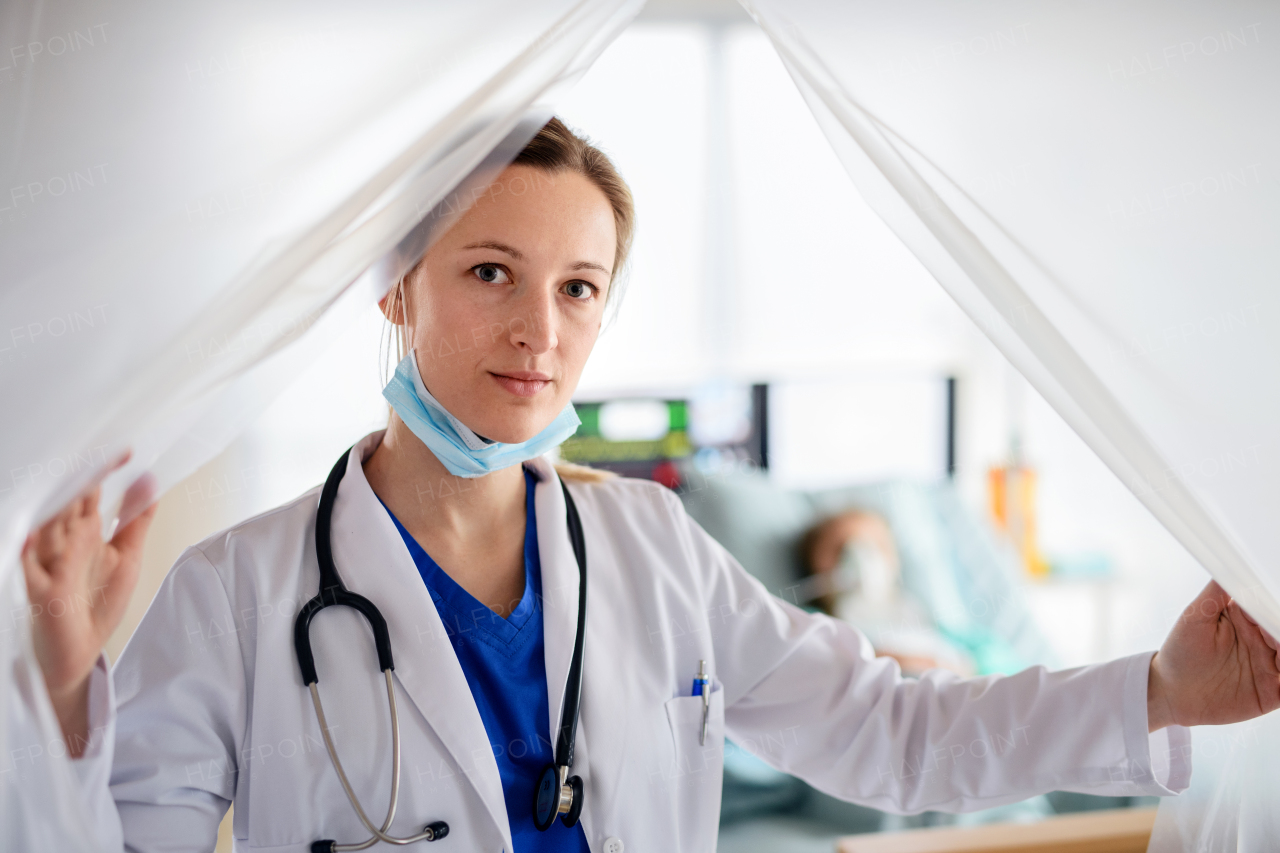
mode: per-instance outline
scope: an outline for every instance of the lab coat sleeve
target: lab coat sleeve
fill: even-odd
[[[110,770],[114,727],[110,678],[106,656],[102,654],[90,676],[89,703],[89,737],[79,758],[69,758],[67,744],[48,708],[52,729],[42,723],[37,705],[48,699],[35,662],[14,661],[10,671],[17,676],[1,698],[10,704],[0,730],[8,739],[0,756],[0,850],[60,853],[67,850],[118,853],[121,849],[121,827],[106,784]]]
[[[86,815],[102,850],[118,851],[122,844],[122,830],[118,814],[109,790],[109,782],[114,753],[116,723],[114,690],[107,655],[102,653],[90,677],[89,700],[89,739],[81,756],[71,762],[79,784],[86,809]]]
[[[188,549],[180,558],[161,587],[113,672],[117,701],[116,742],[110,789],[122,822],[126,851],[213,851],[219,824],[235,794],[239,752],[248,720],[245,666],[232,607],[218,572],[198,548]]]
[[[1014,802],[1056,789],[1102,795],[1170,795],[1188,787],[1190,732],[1178,726],[1148,736],[1146,699],[1149,652],[1103,664],[1055,672],[1037,666],[1016,674],[965,679],[940,669],[916,679],[904,678],[892,658],[876,658],[868,640],[850,624],[803,610],[773,596],[691,519],[672,495],[669,504],[695,574],[701,583],[724,700],[726,733],[736,744],[832,796],[894,813],[915,813],[926,810],[968,811]]]

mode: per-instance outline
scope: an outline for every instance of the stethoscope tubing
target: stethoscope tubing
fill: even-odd
[[[325,745],[345,793],[363,825],[373,835],[359,844],[339,844],[329,839],[313,843],[311,853],[341,853],[364,850],[381,841],[395,845],[437,840],[448,834],[448,825],[441,820],[427,825],[422,832],[405,838],[388,834],[398,806],[401,760],[399,722],[392,675],[394,665],[388,627],[384,617],[369,599],[347,590],[338,573],[332,556],[331,527],[333,504],[350,458],[351,448],[333,466],[323,487],[317,511],[315,539],[320,578],[318,594],[307,602],[299,613],[294,626],[294,646],[303,681],[309,689]],[[379,663],[386,684],[392,731],[392,783],[387,815],[381,827],[375,827],[359,801],[342,766],[324,714],[309,633],[314,616],[328,606],[349,606],[363,615],[373,631]],[[562,480],[566,509],[566,519],[580,578],[579,601],[574,650],[565,690],[553,766],[558,776],[561,807],[556,809],[569,827],[575,823],[582,806],[582,784],[578,776],[566,781],[568,769],[572,767],[581,700],[587,581],[585,542],[580,518],[571,495]],[[545,829],[538,819],[535,799],[535,822]]]
[[[394,819],[398,803],[401,754],[397,710],[392,679],[391,669],[383,672],[386,682],[392,727],[393,752],[392,785],[387,815],[381,828],[375,828],[363,809],[343,769],[325,719],[317,683],[310,684],[309,688],[327,749],[344,790],[361,821],[373,835],[360,844],[332,844],[331,849],[335,853],[342,853],[366,849],[379,841],[401,845],[424,840],[434,840],[436,832],[429,830],[416,836],[401,838],[388,835],[387,831]]]

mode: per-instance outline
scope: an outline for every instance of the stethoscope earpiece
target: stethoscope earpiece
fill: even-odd
[[[425,826],[421,834],[421,840],[433,841],[445,837],[449,831],[449,825],[444,821],[437,821]],[[312,843],[310,847],[310,853],[334,853],[346,849],[359,848],[359,845],[339,845],[335,840],[321,840]]]

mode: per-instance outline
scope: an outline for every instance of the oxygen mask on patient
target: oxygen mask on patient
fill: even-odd
[[[444,408],[426,388],[418,369],[415,350],[411,350],[399,364],[383,392],[383,396],[410,430],[422,441],[453,475],[473,479],[544,454],[574,434],[581,422],[570,402],[549,425],[532,438],[520,443],[496,442],[479,436]]]
[[[895,658],[906,674],[913,675],[935,667],[942,667],[963,674],[973,674],[973,662],[945,638],[924,606],[904,588],[898,561],[874,542],[863,538],[853,538],[846,542],[834,570],[812,578],[823,578],[824,591],[832,605],[832,615],[855,626],[867,636],[878,654]]]
[[[859,627],[879,650],[893,645],[905,635],[930,627],[932,623],[925,611],[901,586],[898,567],[882,550],[869,541],[855,539],[846,543],[834,573],[836,581],[834,615]]]

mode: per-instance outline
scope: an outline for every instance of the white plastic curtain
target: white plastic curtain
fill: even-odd
[[[1280,345],[1276,277],[1280,264],[1280,5],[1262,2],[1016,2],[743,0],[767,32],[860,191],[976,323],[1153,513],[1242,605],[1273,633],[1280,633],[1280,463]],[[1280,714],[1250,724],[1196,731],[1191,792],[1162,804],[1152,850],[1273,850],[1280,826],[1271,806],[1280,771],[1266,755],[1280,747]]]
[[[380,296],[496,168],[504,164],[547,117],[557,92],[573,82],[638,11],[641,0],[550,0],[546,2],[247,2],[191,3],[126,1],[0,4],[0,519],[0,848],[93,850],[81,831],[74,784],[30,649],[25,589],[16,558],[26,532],[66,503],[97,471],[128,448],[134,458],[103,487],[108,520],[126,486],[148,473],[161,493],[222,449],[357,310]]]
[[[0,802],[0,836],[6,849],[92,849],[92,840],[77,837],[74,786],[30,654],[17,552],[22,537],[121,450],[132,448],[135,461],[110,479],[106,505],[144,471],[166,488],[218,451],[355,308],[369,303],[464,202],[469,188],[525,138],[547,107],[638,10],[635,0],[569,2],[176,4],[145,0],[127,3],[4,4],[0,15],[0,271],[0,660],[4,673],[0,742],[10,756]],[[1280,530],[1275,489],[1280,355],[1269,283],[1280,259],[1280,185],[1277,181],[1280,10],[1262,3],[1079,2],[839,2],[757,0],[750,4],[862,192],[976,322],[1187,548],[1267,627],[1280,634]],[[1163,808],[1154,843],[1158,849],[1261,848],[1275,771],[1259,757],[1280,742],[1273,719],[1197,741],[1192,793]]]

